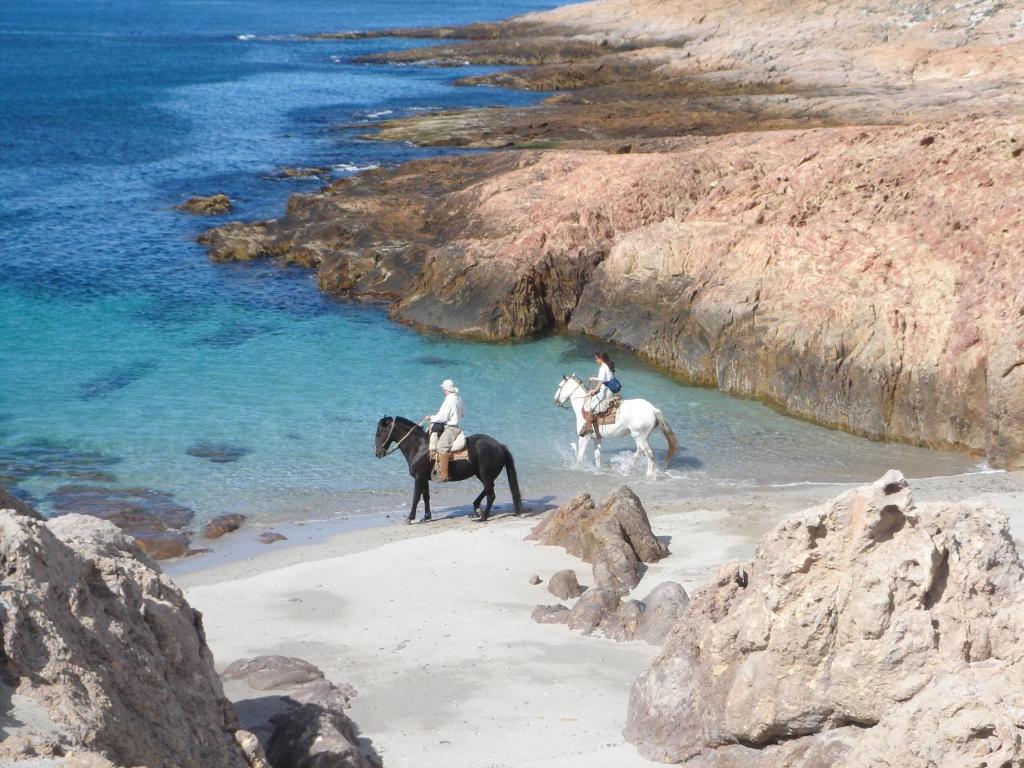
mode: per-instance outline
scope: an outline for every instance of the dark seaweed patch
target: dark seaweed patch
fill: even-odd
[[[194,345],[215,348],[230,348],[239,346],[256,337],[270,333],[272,329],[266,326],[251,324],[232,324],[224,326],[197,339]]]
[[[129,365],[116,368],[79,385],[79,399],[90,400],[102,397],[123,389],[147,375],[158,367],[154,361],[139,361]]]
[[[71,445],[48,440],[38,440],[14,446],[0,446],[0,484],[11,486],[31,478],[51,477],[98,482],[116,482],[116,477],[108,470],[120,462],[120,458],[99,451],[79,449]]]
[[[214,463],[231,463],[251,453],[252,449],[241,446],[205,441],[200,441],[187,449],[186,453],[191,456],[206,459]]]

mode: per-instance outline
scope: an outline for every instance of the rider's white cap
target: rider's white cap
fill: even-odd
[[[457,394],[459,391],[451,379],[445,379],[441,384],[441,388],[447,392],[452,392]]]

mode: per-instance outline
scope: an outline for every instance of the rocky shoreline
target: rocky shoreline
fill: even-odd
[[[803,2],[763,19],[758,12],[734,15],[723,2],[636,6],[605,0],[499,23],[453,29],[392,31],[445,42],[370,58],[372,62],[494,63],[531,66],[463,82],[556,91],[538,107],[430,114],[379,124],[376,137],[435,145],[506,148],[494,153],[417,161],[335,182],[315,194],[294,194],[282,219],[217,227],[200,238],[216,261],[270,258],[315,269],[322,291],[349,299],[387,302],[394,320],[445,334],[512,341],[565,329],[622,344],[693,383],[771,402],[800,417],[866,436],[971,452],[1001,467],[1024,462],[1024,380],[1020,366],[1024,329],[1012,280],[1023,254],[1014,245],[1024,233],[1024,201],[1018,184],[1024,135],[1019,130],[1024,45],[1015,41],[1015,17],[994,5],[980,16],[950,3],[931,3],[926,12],[895,4],[886,18],[839,8],[819,9],[809,18]]]

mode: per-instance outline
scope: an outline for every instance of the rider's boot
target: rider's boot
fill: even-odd
[[[591,414],[587,411],[583,409],[582,416],[583,414],[584,424],[578,433],[581,438],[588,435],[591,429]]]
[[[451,455],[448,451],[443,453],[439,453],[437,457],[438,473],[438,478],[437,482],[447,482],[449,479],[449,464]]]

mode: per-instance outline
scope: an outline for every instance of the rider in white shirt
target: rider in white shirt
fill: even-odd
[[[452,445],[462,431],[459,425],[464,415],[464,406],[457,387],[451,379],[445,379],[440,386],[446,397],[437,413],[423,418],[430,420],[430,456],[438,462],[438,482],[448,481],[448,470]]]
[[[593,428],[596,437],[600,440],[600,434],[596,427],[595,418],[605,411],[610,403],[613,393],[606,384],[615,378],[615,367],[614,363],[606,352],[596,352],[594,357],[595,362],[599,364],[598,375],[593,379],[594,385],[587,392],[588,399],[584,406],[583,412],[585,423],[580,432],[580,436],[584,436]]]

